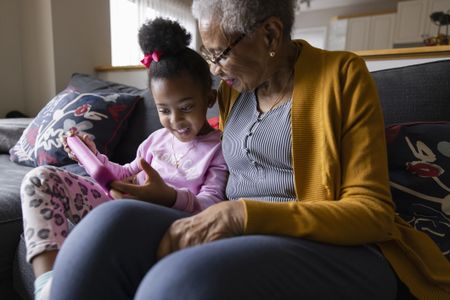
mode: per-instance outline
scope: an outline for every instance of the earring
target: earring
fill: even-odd
[[[274,51],[270,51],[269,54],[269,56],[273,58],[274,56],[275,58],[276,52]]]

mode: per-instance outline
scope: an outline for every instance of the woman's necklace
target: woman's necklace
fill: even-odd
[[[175,163],[175,167],[178,169],[183,158],[196,146],[196,142],[194,141],[193,140],[192,144],[184,154],[179,157],[178,158],[174,148],[174,140],[175,138],[172,134],[172,144],[171,142],[172,153]]]
[[[285,86],[283,88],[281,93],[277,99],[272,105],[267,112],[264,113],[263,116],[258,118],[260,122],[267,117],[270,113],[285,97],[288,91],[288,89],[291,79],[293,78],[294,70],[292,70],[287,81],[286,82]]]
[[[287,81],[286,82],[285,86],[284,86],[280,95],[277,99],[272,105],[266,113],[265,112],[262,118],[258,117],[259,121],[261,121],[282,101],[285,97],[288,91],[288,88],[290,84],[291,79],[293,78],[295,67],[291,70],[291,72]],[[293,61],[294,66],[300,54],[301,50],[301,46],[299,47],[296,43],[292,44],[295,46],[295,50],[294,63]]]

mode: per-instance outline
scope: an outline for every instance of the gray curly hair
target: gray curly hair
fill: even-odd
[[[192,7],[192,13],[196,19],[207,18],[213,18],[218,20],[225,33],[240,33],[249,34],[257,23],[262,21],[271,16],[278,17],[284,25],[284,34],[289,38],[294,21],[296,2],[295,0],[193,0]]]

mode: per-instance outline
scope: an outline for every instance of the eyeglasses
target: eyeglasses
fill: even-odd
[[[200,53],[204,58],[206,60],[210,63],[217,65],[222,59],[226,58],[226,57],[233,48],[234,47],[245,37],[245,34],[241,34],[237,39],[232,42],[229,46],[220,53],[217,55],[215,55],[211,53],[202,45],[200,48]]]

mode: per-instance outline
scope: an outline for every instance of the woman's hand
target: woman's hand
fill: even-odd
[[[68,131],[67,134],[62,135],[61,139],[63,146],[64,151],[68,154],[69,158],[73,160],[78,162],[78,160],[76,156],[71,150],[68,144],[67,143],[67,137],[69,136],[73,136],[77,135],[76,132],[72,131]],[[95,144],[91,138],[86,134],[82,135],[84,136],[79,136],[79,137],[88,147],[96,156],[98,152],[98,151]]]
[[[175,251],[185,248],[213,241],[243,234],[245,221],[245,209],[243,201],[224,201],[209,207],[196,215],[178,220],[173,223],[166,232],[160,243],[157,256],[161,258]]]
[[[131,198],[170,207],[174,205],[176,198],[176,191],[171,187],[166,184],[157,171],[152,168],[142,157],[139,162],[141,169],[145,171],[147,175],[147,179],[143,185],[139,185],[125,181],[114,181],[110,184],[112,188],[110,192],[111,196],[115,199],[124,198]]]

